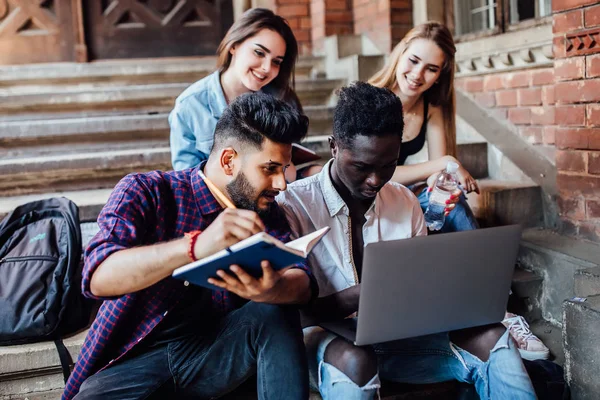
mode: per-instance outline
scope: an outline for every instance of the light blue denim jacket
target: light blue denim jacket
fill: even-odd
[[[214,143],[214,132],[217,122],[227,105],[220,81],[219,70],[196,82],[186,89],[176,100],[174,108],[169,115],[171,156],[172,163],[174,170],[180,170],[197,166],[201,162],[207,159]]]

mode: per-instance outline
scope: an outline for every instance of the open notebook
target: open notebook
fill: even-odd
[[[310,252],[328,231],[330,227],[326,227],[287,243],[284,243],[264,232],[256,234],[206,258],[196,261],[176,269],[173,273],[173,277],[198,285],[213,288],[207,281],[209,277],[218,277],[215,272],[220,269],[228,271],[230,265],[236,264],[243,268],[246,272],[255,277],[262,276],[261,260],[269,260],[271,265],[276,271],[294,264],[304,261]]]

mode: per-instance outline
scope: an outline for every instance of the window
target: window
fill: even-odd
[[[551,0],[510,0],[509,12],[510,18],[509,17],[510,24],[516,24],[522,21],[533,19],[538,19],[547,16],[551,14]]]
[[[487,35],[534,25],[547,21],[544,17],[551,15],[551,0],[445,0],[447,25],[454,28],[454,34],[458,36],[469,37]]]

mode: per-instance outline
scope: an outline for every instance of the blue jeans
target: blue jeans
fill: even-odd
[[[445,222],[440,231],[441,233],[456,232],[478,229],[479,226],[475,217],[466,200],[465,194],[461,194],[458,202],[455,207],[445,219]],[[417,195],[422,211],[425,212],[429,204],[429,194],[426,187]]]
[[[377,397],[381,378],[401,383],[418,384],[434,383],[454,380],[474,384],[481,399],[505,400],[536,399],[533,386],[523,364],[515,343],[511,339],[507,330],[491,351],[488,361],[484,362],[473,355],[450,342],[448,333],[442,333],[378,344],[372,346],[377,356],[379,373],[361,388],[335,367],[324,362],[324,355],[328,344],[338,336],[317,327],[304,328],[310,375],[311,387],[319,390],[324,400],[369,400]]]
[[[256,374],[258,399],[308,399],[308,370],[298,313],[295,308],[250,302],[230,313],[217,323],[211,333],[202,336],[192,335],[154,347],[140,345],[114,364],[90,377],[83,384],[76,399],[147,399],[184,398],[215,398],[225,395]]]

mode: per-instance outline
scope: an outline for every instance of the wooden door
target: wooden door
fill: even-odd
[[[163,57],[209,55],[214,55],[220,41],[233,21],[231,0],[83,0],[88,49],[91,59]]]
[[[0,64],[16,64],[44,62],[75,61],[75,25],[73,19],[74,14],[71,0],[0,0]]]

